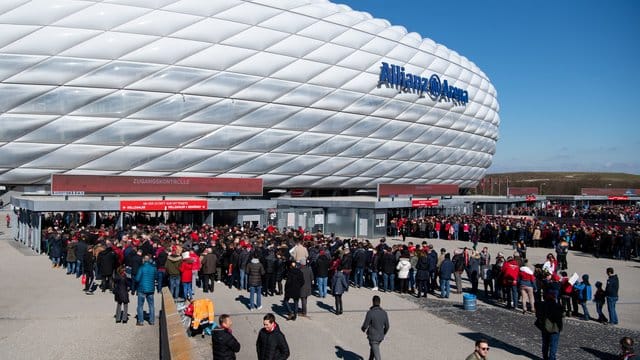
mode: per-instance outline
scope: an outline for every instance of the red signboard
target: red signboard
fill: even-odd
[[[303,196],[305,192],[304,189],[291,189],[290,191],[290,195],[293,197],[301,197]]]
[[[190,211],[207,210],[208,206],[207,200],[124,200],[120,202],[120,211]]]
[[[123,176],[66,175],[54,174],[51,181],[51,195],[115,194],[195,194],[215,196],[261,196],[263,191],[263,180],[258,178],[227,178],[171,177]]]
[[[535,202],[537,200],[535,195],[527,195],[525,201],[528,202]]]
[[[509,187],[508,190],[508,196],[525,196],[534,194],[538,194],[538,188],[536,187]]]
[[[425,199],[423,200],[412,200],[412,206],[413,208],[420,207],[434,207],[439,205],[439,200],[437,199]]]
[[[614,200],[625,201],[629,199],[628,196],[610,196],[609,195],[608,200]]]
[[[378,184],[378,196],[398,196],[402,195],[411,196],[426,196],[449,195],[458,195],[459,191],[458,185],[423,185],[401,184]]]

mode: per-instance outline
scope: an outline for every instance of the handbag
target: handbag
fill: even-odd
[[[559,328],[557,324],[549,319],[550,318],[545,318],[544,321],[544,330],[549,333],[559,333]]]
[[[81,279],[81,283],[82,285],[86,285],[86,274],[82,274]]]

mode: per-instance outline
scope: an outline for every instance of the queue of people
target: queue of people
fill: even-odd
[[[496,253],[494,261],[487,247],[477,251],[471,247],[437,250],[425,240],[420,245],[409,242],[389,246],[383,237],[376,245],[364,239],[347,239],[296,229],[279,230],[272,226],[248,229],[238,226],[211,227],[206,225],[199,227],[173,225],[131,227],[122,231],[113,227],[60,229],[49,228],[44,235],[50,246],[49,254],[54,268],[66,268],[69,275],[84,276],[86,293],[91,296],[97,289],[93,279],[99,280],[102,292],[113,291],[116,304],[115,322],[125,324],[129,294],[138,296],[136,325],[154,324],[155,316],[153,293],[168,285],[173,298],[193,299],[195,291],[214,292],[216,284],[249,292],[249,310],[261,310],[261,296],[282,296],[288,320],[295,321],[298,316],[307,316],[307,298],[313,295],[323,298],[330,293],[335,299],[334,313],[339,316],[344,312],[342,297],[352,287],[367,287],[373,291],[394,292],[421,297],[430,295],[449,298],[452,286],[456,293],[461,293],[463,276],[470,284],[468,292],[479,294],[479,282],[483,283],[485,296],[518,311],[537,314],[561,310],[560,318],[579,315],[578,306],[582,308],[582,318],[587,320],[591,318],[585,303],[593,299],[597,303],[598,321],[618,324],[615,307],[618,297],[619,279],[612,268],[607,269],[606,286],[596,281],[596,291],[592,294],[590,278],[586,273],[578,279],[570,279],[565,271],[568,265],[551,252],[540,265],[531,265],[526,253],[526,247],[517,246],[512,256]],[[264,354],[272,351],[269,339],[277,327],[274,320],[265,318],[265,335],[261,329]],[[552,353],[559,336],[549,335],[543,347]],[[219,319],[221,328],[231,335],[231,319]],[[560,334],[561,326],[544,330],[549,334]],[[223,343],[230,339],[224,334],[219,334]],[[372,356],[378,359],[377,352],[372,344]],[[606,303],[609,319],[602,313]],[[143,310],[145,301],[149,308],[146,316]],[[235,344],[230,344],[229,349],[236,349]]]
[[[585,319],[590,319],[585,303],[593,298],[588,274],[568,285],[566,253],[550,253],[541,265],[531,266],[525,248],[517,248],[511,257],[497,252],[494,261],[486,246],[478,252],[470,247],[436,251],[427,241],[415,245],[411,242],[389,246],[383,237],[375,246],[367,240],[348,239],[296,230],[279,231],[273,227],[246,229],[238,227],[174,227],[145,227],[116,232],[114,228],[85,229],[65,232],[50,228],[45,235],[51,244],[66,240],[66,258],[62,258],[54,245],[49,253],[53,267],[67,267],[67,273],[86,276],[85,293],[94,294],[93,278],[99,279],[101,291],[111,290],[123,280],[132,295],[149,295],[152,282],[157,292],[167,283],[174,298],[192,299],[196,288],[205,293],[214,292],[216,282],[250,292],[249,310],[261,308],[261,296],[283,296],[286,304],[302,302],[302,316],[306,316],[306,300],[312,294],[325,298],[330,287],[336,300],[336,314],[343,312],[341,298],[350,286],[370,288],[375,291],[404,293],[422,297],[439,292],[439,297],[448,298],[452,289],[461,294],[463,276],[470,282],[469,293],[478,294],[481,281],[485,296],[505,304],[507,308],[519,308],[524,312],[535,312],[535,303],[542,300],[542,283],[547,273],[557,277],[563,284],[559,297],[568,316],[576,316],[580,305]],[[616,324],[614,292],[607,296],[611,323]],[[289,318],[294,321],[298,315],[298,306],[289,306]],[[140,278],[139,273],[146,274],[150,264],[154,269],[153,274]],[[599,321],[604,321],[605,317],[598,314]],[[602,297],[598,292],[597,303]]]

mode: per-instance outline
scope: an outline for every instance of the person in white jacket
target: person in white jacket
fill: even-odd
[[[411,267],[411,264],[409,259],[410,257],[408,253],[403,252],[396,267],[396,269],[398,272],[399,285],[399,289],[401,293],[408,293],[408,279]]]

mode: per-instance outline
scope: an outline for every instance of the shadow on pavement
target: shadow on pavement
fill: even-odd
[[[363,360],[365,359],[361,356],[351,351],[346,350],[341,347],[336,345],[335,347],[336,351],[336,358],[340,359],[349,360]]]
[[[526,357],[530,359],[536,359],[540,360],[543,359],[539,356],[526,351],[501,341],[495,338],[482,333],[472,332],[474,333],[460,333],[460,335],[464,336],[474,341],[478,340],[483,338],[489,341],[490,347],[499,348],[505,351],[518,356],[522,356]],[[470,352],[474,351],[470,348]]]
[[[247,297],[243,295],[240,295],[236,297],[235,300],[241,303],[247,307],[249,310],[250,308],[250,299]]]
[[[614,354],[612,354],[598,350],[590,348],[585,347],[581,347],[582,350],[595,356],[595,358],[603,360],[615,360],[620,358]]]
[[[316,304],[319,308],[323,309],[329,311],[327,312],[335,313],[334,307],[330,305],[320,301],[317,301]]]
[[[286,307],[282,304],[278,305],[279,304],[272,304],[272,312],[277,315],[278,315],[286,320],[287,318],[288,312]]]
[[[589,253],[575,251],[571,254],[574,256],[578,257],[593,258],[593,254]]]

